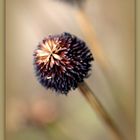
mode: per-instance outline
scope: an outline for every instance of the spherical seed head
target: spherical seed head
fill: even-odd
[[[49,88],[56,91],[58,93],[67,94],[69,90],[74,89],[78,86],[78,83],[83,82],[84,78],[86,78],[91,67],[91,62],[93,59],[92,55],[90,51],[86,45],[84,41],[81,40],[75,36],[65,32],[64,33],[57,35],[50,35],[42,41],[34,52],[34,65],[35,71],[39,81],[42,85],[48,89]]]

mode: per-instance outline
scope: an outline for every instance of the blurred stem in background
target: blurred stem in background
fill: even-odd
[[[131,125],[132,127],[133,125],[133,121],[129,117],[125,111],[124,106],[123,107],[121,100],[120,102],[120,96],[119,98],[118,93],[126,93],[127,95],[126,89],[123,88],[120,81],[119,76],[116,75],[118,74],[115,68],[113,67],[108,58],[103,51],[101,45],[100,47],[100,42],[99,42],[95,31],[92,23],[91,22],[84,9],[84,5],[82,0],[80,4],[78,0],[78,2],[74,4],[76,4],[75,13],[76,18],[81,31],[82,31],[83,34],[85,39],[86,39],[88,43],[91,47],[91,50],[95,56],[93,57],[95,58],[97,63],[106,77],[107,81],[109,82],[111,90],[115,93],[112,95],[115,95],[119,100],[115,100],[117,99],[113,97],[115,96],[112,96],[115,102],[117,107],[119,110],[119,115],[120,115],[122,119],[121,119],[126,125],[126,123]],[[115,76],[116,80],[114,80],[114,76],[112,76],[112,73],[115,73]],[[86,3],[86,0],[85,1]]]
[[[104,69],[102,70],[107,69],[111,67],[111,64],[108,62],[110,61],[106,59],[108,58],[104,55],[104,53],[101,48],[99,43],[96,37],[96,34],[94,30],[93,31],[93,26],[90,21],[89,21],[87,16],[85,12],[81,8],[77,8],[76,12],[75,16],[76,14],[76,18],[79,24],[81,31],[82,31],[85,38],[90,45],[91,46],[91,50],[95,56],[96,60],[98,61],[101,66],[101,68]]]
[[[109,78],[111,78],[110,72],[111,74],[112,70],[112,67],[109,61],[105,55],[104,54],[102,50],[96,37],[96,34],[94,30],[93,31],[93,26],[89,20],[86,14],[83,9],[85,0],[63,0],[61,1],[65,1],[75,5],[76,7],[76,11],[75,9],[76,14],[76,18],[81,30],[82,31],[85,38],[91,47],[91,51],[95,54],[95,57],[98,62],[99,63],[102,70],[103,71],[107,73]],[[118,140],[124,140],[123,136],[122,135],[112,119],[111,118],[109,114],[106,111],[100,102],[96,97],[92,90],[90,89],[86,83],[81,83],[83,84],[79,84],[79,88],[81,92],[87,100],[92,107],[100,116],[106,123],[110,129],[113,133],[113,139]]]
[[[123,136],[122,135],[117,127],[113,121],[110,117],[110,116],[106,111],[100,102],[96,97],[94,93],[88,86],[84,81],[83,83],[81,83],[79,84],[79,88],[81,92],[91,106],[97,113],[105,122],[113,133],[114,135],[114,139],[117,140],[124,140]]]
[[[109,73],[113,70],[112,69],[111,65],[107,59],[104,54],[96,37],[96,35],[95,31],[94,31],[92,26],[93,26],[90,21],[89,21],[87,16],[83,9],[83,3],[81,4],[78,0],[76,11],[76,18],[79,24],[81,31],[82,29],[83,34],[87,41],[91,46],[91,51],[94,52],[96,60],[98,61],[101,67],[102,71],[104,70],[108,75],[110,77],[111,77]],[[85,82],[81,84],[80,83],[79,88],[81,92],[84,96],[91,106],[106,123],[110,129],[113,133],[114,135],[114,139],[119,140],[124,140],[123,136],[122,135],[112,119],[111,119],[109,114],[106,111],[100,102],[96,97],[92,90],[88,87],[88,86]],[[108,69],[109,67],[109,71],[107,71]],[[110,68],[111,66],[111,70]]]
[[[81,31],[82,31],[83,34],[85,39],[86,39],[88,43],[91,47],[91,50],[95,56],[94,57],[98,63],[96,63],[100,65],[99,66],[104,74],[107,76],[107,79],[109,83],[112,90],[115,94],[113,95],[117,96],[117,93],[120,92],[126,93],[125,89],[121,86],[121,82],[119,78],[118,80],[116,79],[120,77],[118,76],[116,71],[111,64],[108,58],[103,51],[97,38],[96,33],[91,22],[90,22],[89,18],[84,10],[84,6],[82,2],[82,4],[77,3],[76,2],[77,6],[75,9],[75,15]],[[127,122],[131,122],[131,121],[125,113],[123,107],[122,103],[118,100],[116,101],[115,97],[114,99],[117,103],[118,108],[119,106],[119,111],[125,118]],[[112,72],[115,73],[116,77],[115,75],[116,80],[115,81],[113,75],[112,77]]]

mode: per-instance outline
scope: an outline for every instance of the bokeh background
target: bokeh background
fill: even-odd
[[[53,92],[49,90],[45,90],[38,82],[36,79],[33,68],[33,51],[41,40],[46,36],[50,34],[58,34],[64,32],[69,32],[76,35],[87,42],[95,58],[92,68],[91,75],[86,81],[89,86],[94,92],[127,140],[134,140],[135,128],[135,56],[135,34],[134,11],[134,0],[62,0],[6,0],[6,82],[6,140],[63,140],[113,140],[112,135],[107,127],[97,114],[92,109],[81,94],[79,90],[71,91],[67,96],[61,95],[57,95]]]

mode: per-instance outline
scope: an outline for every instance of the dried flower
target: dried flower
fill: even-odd
[[[93,59],[92,55],[90,51],[86,45],[84,41],[81,40],[75,36],[64,32],[64,33],[57,35],[50,35],[42,41],[34,52],[34,63],[36,74],[40,83],[45,87],[48,89],[49,88],[56,91],[56,92],[64,94],[67,94],[69,90],[74,89],[79,85],[77,84],[84,81],[82,80],[88,76],[88,72],[91,68],[91,64],[90,64]]]

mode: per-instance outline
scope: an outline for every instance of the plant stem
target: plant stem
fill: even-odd
[[[75,15],[78,22],[80,28],[83,33],[84,36],[87,41],[91,47],[91,50],[95,56],[97,61],[99,62],[102,67],[102,69],[106,69],[110,68],[110,65],[111,65],[109,61],[105,55],[102,49],[101,48],[100,44],[96,36],[96,32],[95,32],[92,24],[89,20],[89,19],[83,9],[79,8],[77,8],[76,12],[75,10]],[[108,69],[110,70],[112,69]]]
[[[110,74],[113,70],[110,68],[112,67],[109,61],[105,56],[101,48],[96,36],[96,32],[94,31],[93,26],[89,20],[86,14],[82,8],[77,8],[76,13],[76,18],[79,24],[81,31],[82,29],[83,34],[85,37],[90,46],[92,46],[91,49],[91,51],[95,53],[96,60],[97,60],[101,67],[103,71],[105,71],[109,77],[111,77]],[[102,105],[96,97],[92,90],[90,89],[86,83],[83,83],[79,85],[79,89],[83,92],[82,93],[87,100],[95,111],[100,115],[109,127],[113,133],[115,137],[116,140],[124,140],[123,136],[122,135],[111,118],[110,117],[108,113],[107,113]]]
[[[122,135],[117,127],[114,122],[106,111],[103,106],[97,98],[94,93],[88,86],[84,81],[83,83],[81,83],[79,84],[79,88],[81,92],[91,106],[104,121],[110,129],[114,135],[115,140],[124,140],[123,136]]]
[[[120,81],[118,73],[116,68],[113,66],[108,57],[108,55],[106,55],[101,46],[95,31],[94,26],[91,22],[88,16],[82,7],[77,7],[75,11],[75,16],[78,23],[79,27],[81,30],[85,39],[87,40],[87,42],[89,45],[94,56],[96,63],[100,68],[107,79],[108,83],[109,82],[111,90],[113,90],[114,93],[116,93],[120,92],[125,93],[126,91],[122,86]],[[118,107],[119,111],[123,117],[122,119],[125,118],[125,120],[128,124],[129,123],[133,121],[124,113],[124,108],[122,104],[119,99],[118,94],[115,94],[112,96],[114,100],[117,104],[117,109]],[[115,81],[113,76],[111,76],[115,73],[116,77],[115,75],[116,80]],[[115,98],[114,97],[114,96],[118,98],[117,99]]]

